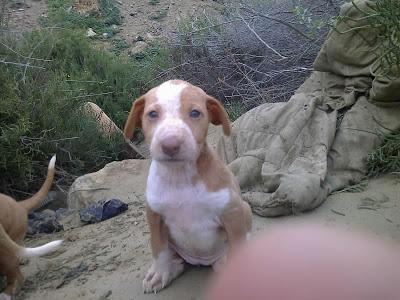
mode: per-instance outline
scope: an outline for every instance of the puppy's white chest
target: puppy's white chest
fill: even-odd
[[[146,192],[147,201],[151,209],[167,218],[172,218],[175,214],[179,219],[185,215],[188,217],[193,216],[198,220],[204,218],[209,218],[213,216],[218,215],[229,201],[229,189],[224,189],[214,192],[209,192],[203,183],[199,182],[193,185],[189,182],[186,184],[180,184],[176,185],[166,180],[149,176]]]
[[[230,199],[230,193],[228,188],[213,192],[208,191],[203,182],[192,183],[190,171],[177,174],[172,173],[169,177],[159,171],[157,167],[152,163],[148,179],[146,194],[148,204],[153,211],[160,214],[168,227],[171,240],[175,246],[175,250],[179,252],[185,259],[191,263],[201,263],[205,261],[211,261],[219,255],[225,244],[226,236],[221,230],[222,226],[220,216],[222,211]],[[203,258],[205,260],[190,259],[194,257]]]
[[[162,166],[158,163],[153,161],[150,168],[147,184],[146,193],[147,202],[152,210],[166,217],[170,214],[177,214],[181,216],[187,212],[189,215],[196,214],[197,218],[219,214],[229,201],[230,195],[228,188],[212,192],[208,191],[204,183],[200,181],[194,184],[192,179],[196,174],[192,168],[183,168],[177,172],[176,170],[168,170],[168,167]]]

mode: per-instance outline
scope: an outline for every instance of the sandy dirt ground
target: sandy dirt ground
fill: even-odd
[[[123,23],[120,34],[129,40],[132,38],[135,39],[139,36],[146,38],[146,35],[149,34],[155,37],[161,36],[165,36],[176,30],[182,20],[203,14],[213,14],[222,7],[215,1],[209,0],[198,1],[200,0],[169,0],[149,1],[143,0],[137,1],[121,0],[120,5],[121,13],[123,17]]]
[[[122,19],[121,30],[118,36],[125,39],[129,42],[135,42],[140,37],[147,40],[167,35],[176,30],[181,22],[203,14],[214,15],[218,13],[222,6],[215,1],[209,0],[130,0],[120,0],[116,1],[121,13]],[[9,28],[17,34],[23,32],[28,31],[38,26],[38,17],[46,17],[47,13],[47,0],[15,0],[9,11]]]
[[[10,30],[16,34],[19,34],[30,30],[38,26],[38,18],[42,16],[46,16],[47,12],[47,2],[43,0],[19,0],[14,2],[9,9],[8,24]]]
[[[139,174],[127,180],[128,184],[134,184],[140,190],[128,200],[129,208],[126,212],[114,218],[101,223],[86,226],[55,234],[38,236],[27,241],[27,245],[38,245],[57,238],[65,239],[65,243],[59,251],[45,257],[31,259],[23,268],[26,279],[24,289],[17,299],[65,299],[202,299],[212,272],[211,268],[199,267],[188,267],[187,271],[167,288],[156,295],[152,294],[148,295],[143,294],[141,284],[144,275],[151,262],[150,248],[148,243],[149,233],[144,217],[144,199],[143,195],[145,176]],[[356,193],[346,192],[330,196],[320,208],[302,215],[277,218],[263,218],[253,215],[254,233],[264,230],[273,224],[292,222],[295,226],[296,222],[311,221],[324,226],[368,233],[387,239],[400,240],[400,178],[393,176],[387,176],[370,181],[365,191]]]

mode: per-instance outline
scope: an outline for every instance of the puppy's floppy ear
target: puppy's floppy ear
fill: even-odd
[[[210,122],[215,125],[222,125],[224,134],[228,137],[231,133],[231,127],[229,117],[226,111],[223,106],[218,100],[213,97],[207,95],[206,106],[210,116]]]
[[[145,99],[144,96],[140,96],[142,97],[137,98],[133,103],[124,128],[124,137],[127,141],[128,140],[132,139],[135,128],[141,128],[142,126],[142,117],[144,110],[145,103]]]

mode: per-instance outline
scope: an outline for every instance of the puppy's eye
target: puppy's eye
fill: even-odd
[[[150,119],[154,119],[158,118],[158,112],[153,110],[154,111],[150,111],[148,114],[148,115]]]
[[[190,112],[190,117],[193,118],[199,118],[201,114],[198,110],[194,109]]]

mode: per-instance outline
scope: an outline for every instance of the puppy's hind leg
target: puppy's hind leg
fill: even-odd
[[[2,292],[0,295],[0,300],[7,299],[12,299],[12,297],[18,293],[22,286],[23,282],[24,279],[19,267],[19,259],[16,255],[12,257],[8,258],[8,262],[6,267],[5,265],[4,275],[5,273],[7,280],[7,284],[3,294]]]

